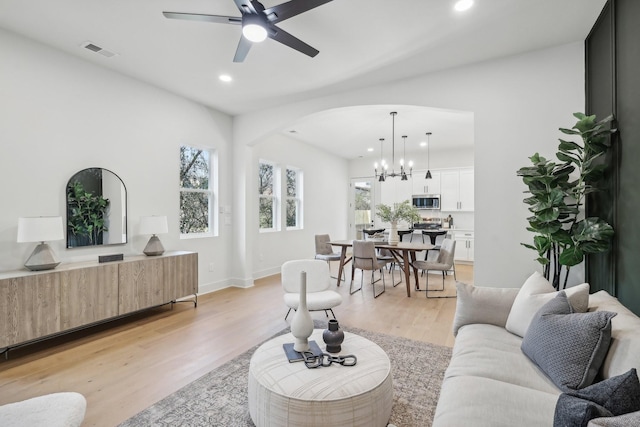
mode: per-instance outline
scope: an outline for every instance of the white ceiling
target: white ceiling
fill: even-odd
[[[241,31],[240,26],[165,19],[161,11],[183,12],[240,16],[232,0],[0,0],[0,26],[94,63],[152,84],[232,115],[413,76],[436,70],[585,39],[606,0],[476,0],[470,11],[459,13],[453,10],[454,0],[336,0],[280,23],[280,27],[321,51],[314,59],[269,39],[253,46],[243,64],[232,61]],[[340,109],[308,117],[290,126],[298,134],[287,134],[348,158],[356,158],[366,152],[366,147],[374,146],[380,137],[390,138],[391,125],[390,108],[398,111],[396,146],[404,133],[415,136],[431,130],[434,149],[436,136],[453,135],[444,139],[466,144],[473,144],[472,113],[425,110],[399,106]],[[117,54],[110,59],[81,47],[87,40]],[[219,82],[218,76],[224,72],[235,79],[230,83]],[[286,0],[263,0],[264,7],[271,7]],[[344,139],[350,140],[351,151],[345,151]],[[411,119],[416,121],[414,128],[408,128]],[[339,139],[335,129],[341,129]]]

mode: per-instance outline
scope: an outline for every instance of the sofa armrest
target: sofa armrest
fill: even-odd
[[[519,288],[506,288],[478,287],[460,282],[456,283],[457,293],[457,302],[456,311],[453,324],[453,333],[456,337],[459,328],[465,325],[477,323],[490,324],[503,327],[505,326],[513,303],[519,291]]]

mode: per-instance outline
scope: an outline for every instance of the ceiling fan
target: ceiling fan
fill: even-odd
[[[292,0],[270,8],[265,9],[262,3],[256,0],[233,0],[241,13],[241,17],[174,12],[162,12],[166,18],[229,24],[242,25],[243,32],[236,50],[233,62],[243,62],[254,42],[262,41],[268,37],[311,57],[315,57],[319,51],[278,27],[275,24],[319,6],[333,0]]]

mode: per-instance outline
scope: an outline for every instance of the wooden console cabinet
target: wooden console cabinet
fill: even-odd
[[[198,279],[198,254],[191,252],[169,252],[157,257],[138,256],[127,257],[122,261],[100,264],[96,262],[71,263],[62,265],[54,270],[35,272],[24,270],[0,273],[0,352],[16,346],[132,313],[141,310],[173,302],[180,298],[193,295],[197,297]]]

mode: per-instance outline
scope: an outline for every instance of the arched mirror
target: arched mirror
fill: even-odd
[[[127,198],[125,185],[115,173],[103,168],[88,168],[78,172],[69,179],[66,189],[67,219],[67,248],[103,245],[123,244],[127,242]]]

